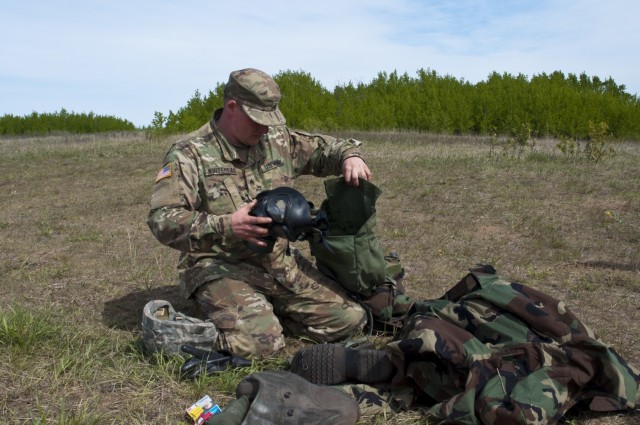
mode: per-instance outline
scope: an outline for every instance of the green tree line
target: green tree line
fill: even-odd
[[[610,78],[603,80],[596,76],[565,74],[559,71],[548,74],[544,73],[530,77],[495,72],[476,84],[431,70],[420,69],[414,75],[380,72],[373,81],[343,84],[329,90],[307,72],[287,70],[273,75],[283,94],[281,108],[290,127],[312,130],[407,130],[448,134],[512,135],[525,125],[538,136],[588,138],[590,123],[606,123],[613,138],[640,140],[640,100]],[[52,113],[33,113],[26,116],[3,115],[0,119],[0,135],[28,135],[60,132],[87,133],[135,130],[134,124],[122,118],[83,113],[79,114],[62,110]],[[192,131],[210,119],[212,111],[223,104],[224,83],[220,83],[205,95],[197,91],[183,108],[165,113],[156,111],[149,130],[157,134],[172,134]]]
[[[493,72],[484,80],[476,84],[431,70],[419,69],[415,75],[381,72],[369,83],[350,83],[337,86],[331,92],[307,72],[287,70],[273,76],[283,92],[281,107],[289,126],[312,130],[408,130],[449,134],[511,135],[524,125],[530,126],[532,132],[540,136],[587,138],[589,134],[589,123],[602,122],[607,124],[612,138],[640,140],[640,102],[637,96],[627,93],[625,85],[619,85],[611,78],[603,80],[596,76],[565,74],[559,71],[548,74],[544,73],[530,77]],[[223,104],[223,82],[205,95],[197,91],[185,106],[174,112],[156,112],[150,130],[163,134],[192,131],[211,118],[212,111]]]
[[[117,117],[97,115],[92,112],[88,113],[79,113],[69,112],[62,108],[59,112],[49,113],[43,113],[33,112],[29,115],[23,116],[16,116],[9,114],[0,117],[0,135],[34,135],[56,133],[60,132],[81,134],[90,133],[136,130],[135,125],[131,122]]]

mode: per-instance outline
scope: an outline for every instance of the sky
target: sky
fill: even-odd
[[[185,106],[197,91],[204,94],[227,80],[231,71],[248,67],[259,68],[272,75],[286,70],[307,72],[330,91],[338,85],[368,83],[381,72],[396,72],[414,77],[421,68],[476,84],[495,72],[532,76],[557,71],[612,79],[633,95],[640,95],[640,31],[637,26],[640,2],[625,0],[475,0],[324,0],[320,1],[248,0],[241,1],[177,0],[0,0],[0,114],[23,115],[61,111],[114,116],[129,120],[139,127],[150,125],[156,111],[166,114]]]

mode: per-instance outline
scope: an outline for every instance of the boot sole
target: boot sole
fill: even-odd
[[[351,349],[338,344],[320,344],[301,349],[292,359],[290,371],[301,376],[310,382],[321,385],[335,385],[351,381],[368,384],[390,381],[393,376],[395,369],[387,353],[381,350],[363,349]]]

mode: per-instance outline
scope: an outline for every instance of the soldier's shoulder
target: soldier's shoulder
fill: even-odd
[[[316,138],[321,137],[319,134],[307,131],[296,129],[287,128],[287,138],[295,144],[302,143],[312,143]]]
[[[214,138],[214,134],[209,122],[198,129],[187,134],[182,137],[177,141],[173,144],[172,149],[179,150],[183,150],[192,148],[208,142]]]
[[[214,138],[213,134],[197,135],[191,134],[183,138],[182,138],[174,143],[170,149],[170,151],[176,151],[185,153],[201,151],[211,145],[211,142]]]
[[[295,129],[287,128],[287,131],[293,136],[312,137],[319,135],[316,133],[311,132],[299,129]]]
[[[337,140],[341,140],[334,136],[317,132],[313,132],[297,129],[289,129],[290,133],[293,138],[297,140],[310,140],[308,141],[317,140],[323,140],[326,142]]]

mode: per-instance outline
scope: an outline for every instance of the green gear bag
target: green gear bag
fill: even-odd
[[[341,284],[346,290],[369,296],[376,287],[388,281],[385,258],[382,249],[375,233],[376,219],[375,203],[381,193],[380,189],[368,181],[360,178],[358,187],[347,185],[342,178],[324,180],[324,184],[327,197],[321,204],[320,211],[326,214],[329,224],[329,230],[318,236],[309,239],[311,254],[315,256],[318,269]]]

